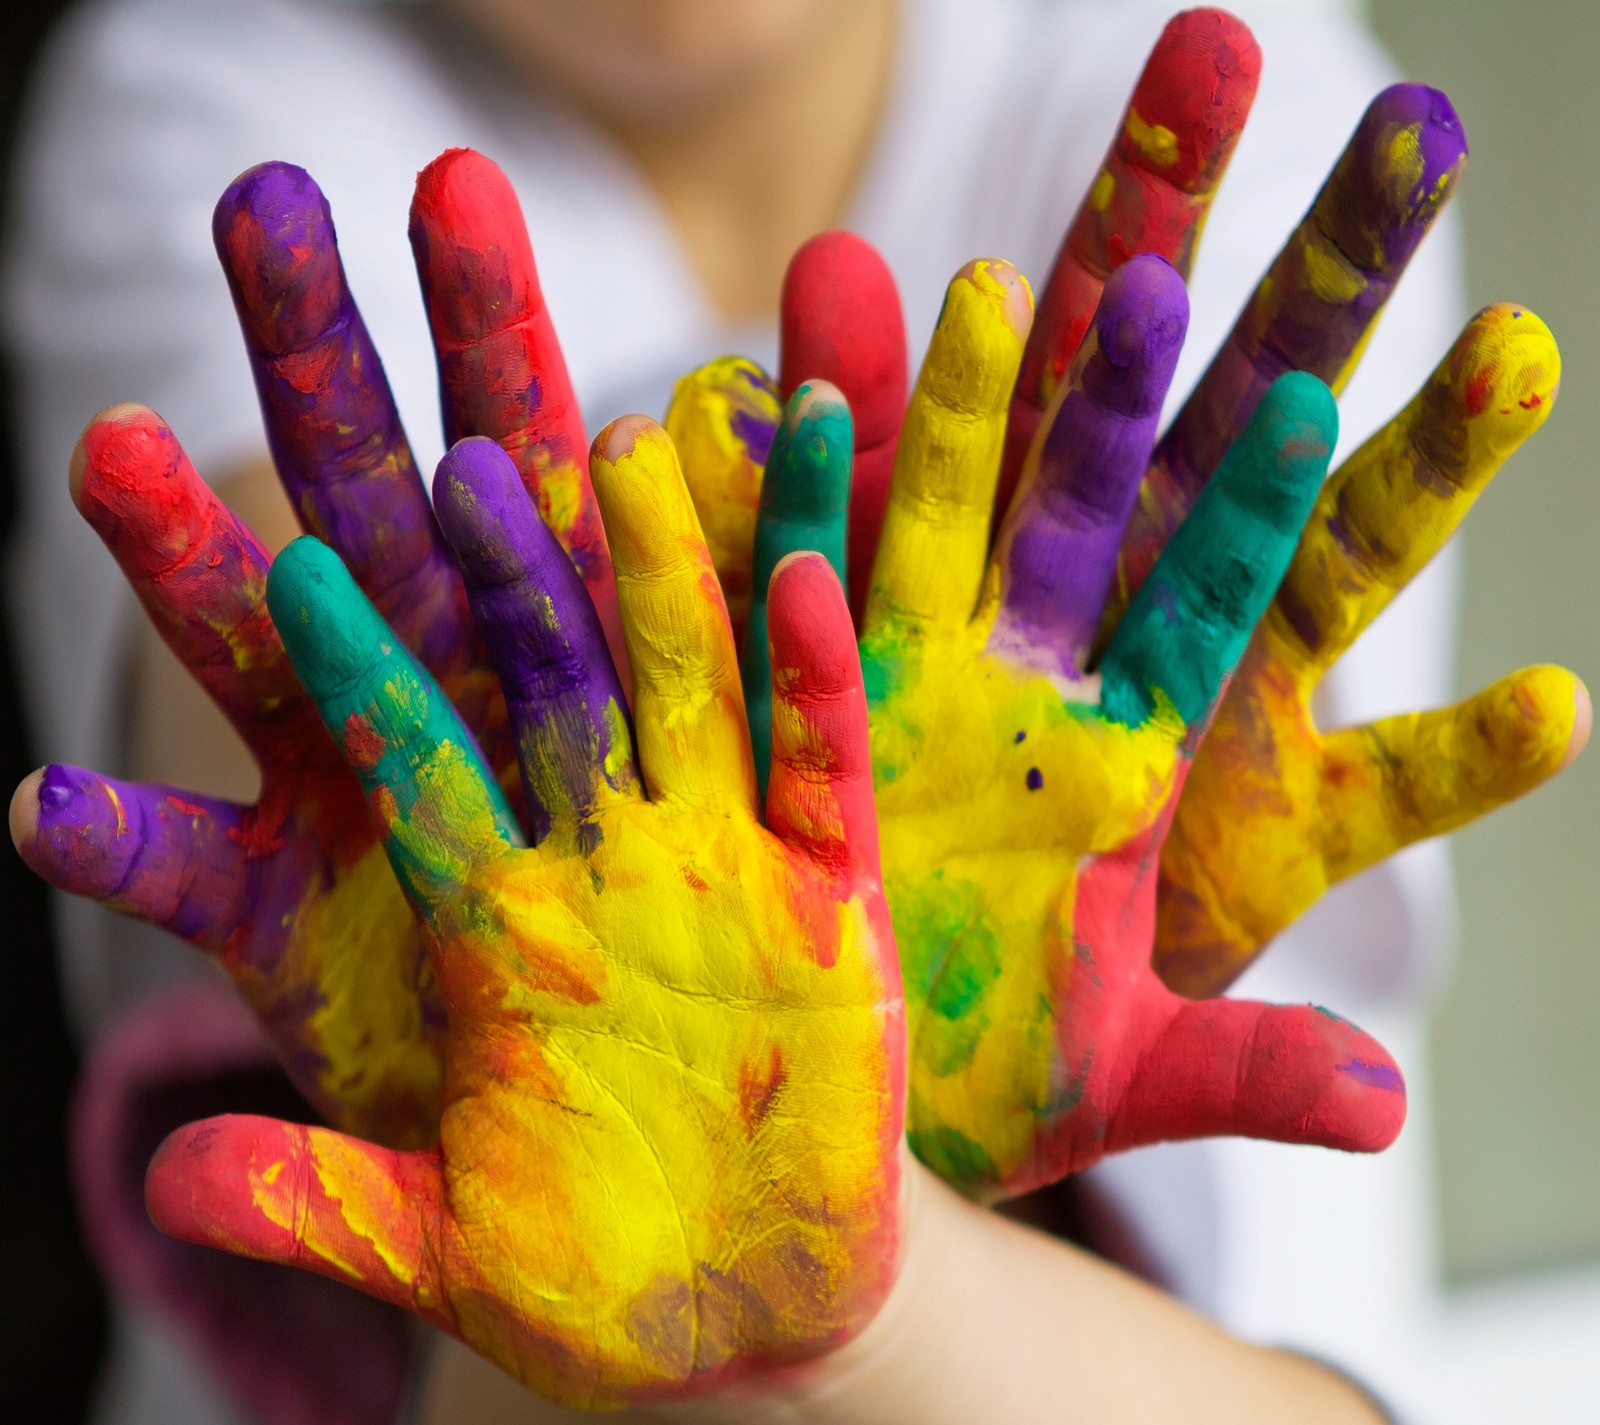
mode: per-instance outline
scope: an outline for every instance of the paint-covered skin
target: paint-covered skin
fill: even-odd
[[[447,455],[434,489],[492,658],[508,688],[527,782],[550,814],[549,835],[538,849],[520,848],[509,809],[437,686],[401,648],[329,551],[309,538],[289,547],[272,568],[268,600],[299,672],[362,782],[427,939],[450,1015],[445,1108],[437,1149],[398,1154],[325,1130],[244,1117],[212,1119],[174,1133],[152,1162],[146,1192],[156,1222],[179,1237],[320,1272],[402,1305],[464,1340],[544,1396],[591,1409],[703,1391],[826,1352],[861,1329],[889,1291],[900,1251],[905,1030],[894,944],[879,878],[864,698],[848,607],[824,560],[799,554],[778,569],[770,598],[778,738],[764,826],[758,816],[731,631],[671,445],[660,428],[635,417],[601,434],[594,475],[616,561],[619,606],[635,675],[633,737],[593,607],[496,446],[469,442]]]
[[[952,283],[907,415],[861,642],[887,891],[901,947],[909,1025],[908,1134],[913,1151],[951,1183],[977,1197],[1012,1195],[1090,1165],[1105,1153],[1167,1138],[1233,1133],[1372,1150],[1389,1143],[1404,1117],[1404,1088],[1389,1056],[1356,1028],[1317,1009],[1181,999],[1150,968],[1157,857],[1184,774],[1221,686],[1278,583],[1325,471],[1337,424],[1331,394],[1314,378],[1292,374],[1274,386],[1091,673],[1084,660],[1115,572],[1118,539],[1146,465],[1188,318],[1182,278],[1160,258],[1143,256],[1115,272],[991,557],[988,532],[1007,412],[1029,316],[1026,283],[1004,263],[976,262]]]
[[[1308,212],[1251,296],[1236,324],[1159,444],[1125,537],[1116,588],[1105,615],[1108,630],[1139,587],[1271,383],[1287,370],[1309,371],[1339,393],[1352,375],[1377,321],[1405,268],[1456,188],[1468,155],[1465,131],[1447,95],[1421,84],[1397,84],[1375,97]]]
[[[852,610],[859,623],[906,403],[906,338],[898,287],[885,261],[867,241],[849,232],[829,231],[809,240],[790,261],[782,290],[780,380],[776,383],[754,363],[735,357],[719,358],[689,373],[677,382],[665,422],[681,455],[689,485],[728,598],[736,635],[741,635],[751,590],[762,585],[751,573],[757,514],[765,459],[759,445],[775,424],[779,402],[790,400],[806,382],[824,382],[842,391],[855,429],[845,556]]]
[[[1523,669],[1455,707],[1323,734],[1312,712],[1316,688],[1331,666],[1446,541],[1501,465],[1548,416],[1561,380],[1559,351],[1545,323],[1521,306],[1499,305],[1480,312],[1408,407],[1346,462],[1323,490],[1285,580],[1259,627],[1194,763],[1162,856],[1155,964],[1166,983],[1187,995],[1217,994],[1327,888],[1416,840],[1447,832],[1529,791],[1567,764],[1587,734],[1588,696],[1574,675],[1553,666]]]
[[[677,449],[711,556],[721,582],[736,640],[742,637],[752,594],[751,567],[757,509],[765,465],[783,404],[771,377],[757,364],[742,357],[721,357],[678,379],[664,424]]]
[[[1254,100],[1262,64],[1261,51],[1246,24],[1224,10],[1201,8],[1180,13],[1168,23],[1145,64],[1101,168],[1068,229],[1040,295],[1037,319],[1026,345],[1011,406],[997,498],[997,514],[1005,513],[1037,429],[1087,332],[1107,277],[1132,256],[1145,253],[1161,256],[1187,277],[1209,212]]]
[[[780,302],[780,392],[789,401],[805,382],[820,380],[836,386],[844,395],[855,422],[855,447],[848,515],[847,557],[851,606],[859,621],[881,528],[907,396],[908,364],[904,319],[898,286],[885,260],[872,245],[853,233],[834,230],[817,235],[799,248],[786,271]]]
[[[471,149],[451,149],[432,161],[418,176],[411,212],[410,235],[438,361],[447,444],[472,435],[495,439],[510,454],[545,520],[571,556],[602,618],[615,662],[627,678],[626,655],[616,612],[612,562],[590,478],[582,417],[538,277],[532,248],[515,191],[501,169]]]
[[[36,826],[20,847],[29,864],[50,883],[162,926],[215,956],[262,1021],[296,1086],[329,1121],[381,1143],[408,1147],[434,1141],[442,1091],[443,1009],[412,917],[389,868],[360,792],[295,677],[265,605],[268,558],[260,544],[202,482],[165,423],[144,407],[124,407],[105,413],[86,428],[75,463],[73,498],[115,557],[158,631],[238,731],[261,769],[261,793],[255,805],[242,806],[164,786],[118,782],[78,768],[50,765],[36,786]]]
[[[754,535],[752,601],[741,647],[741,673],[758,787],[764,791],[770,762],[772,734],[772,677],[767,634],[767,591],[774,570],[788,554],[810,550],[821,554],[844,583],[854,441],[851,411],[841,392],[828,382],[803,382],[788,402],[771,446]]]

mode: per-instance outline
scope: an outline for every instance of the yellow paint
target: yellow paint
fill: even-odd
[[[1143,155],[1158,167],[1171,167],[1179,158],[1177,136],[1173,131],[1161,125],[1147,123],[1131,104],[1126,114],[1126,131],[1130,139]]]
[[[1504,304],[1479,313],[1412,403],[1350,458],[1325,487],[1277,598],[1247,652],[1195,762],[1163,854],[1156,964],[1168,982],[1188,993],[1217,993],[1273,938],[1334,884],[1416,840],[1450,831],[1532,788],[1563,766],[1572,735],[1579,684],[1564,669],[1533,669],[1512,676],[1452,710],[1394,718],[1369,728],[1324,735],[1311,713],[1315,689],[1330,667],[1446,542],[1494,474],[1548,416],[1560,384],[1560,355],[1547,326],[1525,308]]]
[[[1090,193],[1090,202],[1095,211],[1103,214],[1108,211],[1117,191],[1115,176],[1108,170],[1103,169],[1095,180]]]

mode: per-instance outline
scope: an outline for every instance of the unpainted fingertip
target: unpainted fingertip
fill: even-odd
[[[640,441],[667,440],[666,432],[656,421],[643,414],[629,414],[615,419],[600,431],[593,444],[593,453],[599,459],[614,465],[634,454]]]
[[[955,282],[965,281],[987,295],[1000,297],[1000,310],[1006,321],[1019,336],[1026,337],[1031,327],[1034,310],[1033,294],[1027,279],[1011,262],[995,258],[976,258],[967,263],[956,273]]]
[[[40,792],[45,774],[42,768],[26,776],[15,790],[9,807],[9,823],[12,840],[18,852],[25,855],[36,841],[41,807]]]
[[[832,382],[817,378],[803,381],[791,398],[785,413],[785,420],[793,424],[823,411],[840,408],[848,409],[848,402],[840,388]]]

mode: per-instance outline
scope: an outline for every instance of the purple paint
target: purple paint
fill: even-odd
[[[1403,1077],[1393,1065],[1353,1058],[1337,1063],[1336,1069],[1364,1086],[1400,1094],[1406,1093]]]
[[[460,568],[474,616],[503,689],[521,761],[534,840],[543,840],[555,821],[576,819],[582,836],[591,823],[595,793],[613,749],[611,736],[627,706],[598,615],[572,562],[536,510],[510,457],[491,439],[473,438],[457,443],[440,462],[433,486],[439,521]],[[631,755],[618,782],[633,780]]]
[[[328,203],[307,172],[286,163],[267,163],[247,171],[226,190],[213,213],[213,237],[238,311],[272,454],[284,486],[305,527],[339,553],[361,588],[430,671],[443,680],[469,670],[476,645],[460,585],[441,541],[378,355],[347,286]]]
[[[1311,373],[1331,385],[1336,382],[1389,299],[1406,266],[1454,191],[1468,153],[1462,122],[1445,94],[1421,84],[1398,84],[1374,99],[1302,223],[1282,250],[1158,448],[1146,498],[1132,519],[1124,560],[1129,596],[1140,586],[1164,546],[1274,380],[1291,369]],[[1344,267],[1356,292],[1350,300],[1331,300],[1318,292],[1327,285],[1313,281],[1306,251],[1315,247],[1322,263]],[[1417,166],[1395,162],[1395,154],[1416,156]]]
[[[1181,351],[1189,316],[1188,296],[1179,274],[1163,258],[1148,255],[1132,258],[1109,278],[1090,334],[1073,365],[1069,388],[1045,434],[1036,473],[1000,536],[1004,566],[1003,642],[1050,650],[1061,671],[1076,677],[1082,672],[1112,580],[1124,530],[1155,441],[1161,407]]]

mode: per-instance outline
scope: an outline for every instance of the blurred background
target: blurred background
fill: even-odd
[[[1231,1210],[1284,1224],[1277,1239],[1268,1230],[1234,1290],[1245,1297],[1249,1274],[1296,1277],[1298,1293],[1278,1292],[1253,1327],[1264,1339],[1295,1340],[1303,1327],[1423,1421],[1600,1421],[1600,943],[1600,750],[1552,787],[1454,838],[1461,904],[1461,952],[1428,1034],[1367,1023],[1396,1050],[1413,1084],[1413,1119],[1400,1146],[1377,1164],[1351,1161],[1337,1199],[1324,1182],[1299,1190],[1292,1155],[1242,1146],[1239,1161],[1263,1164],[1258,1195]],[[1461,537],[1466,556],[1458,689],[1462,695],[1527,662],[1563,662],[1600,687],[1600,486],[1592,453],[1600,448],[1600,289],[1590,265],[1600,244],[1593,76],[1600,71],[1600,16],[1588,0],[1351,0],[1409,76],[1447,89],[1469,128],[1473,155],[1456,207],[1465,222],[1469,302],[1524,301],[1551,324],[1564,350],[1564,389],[1554,417],[1483,498]],[[0,854],[0,911],[5,928],[7,993],[0,997],[0,1417],[80,1420],[105,1339],[102,1294],[76,1240],[63,1164],[61,1123],[74,1066],[50,956],[43,894],[8,850]],[[16,105],[38,37],[64,5],[8,0],[0,24],[4,159],[10,159]],[[1380,1196],[1403,1200],[1381,1272],[1354,1282],[1341,1272],[1350,1225],[1365,1219],[1339,1205]],[[0,645],[0,783],[9,788],[34,761],[16,704],[10,649]],[[0,427],[0,520],[9,524],[13,456],[9,418]],[[1325,1232],[1307,1233],[1306,1203],[1328,1202]]]

